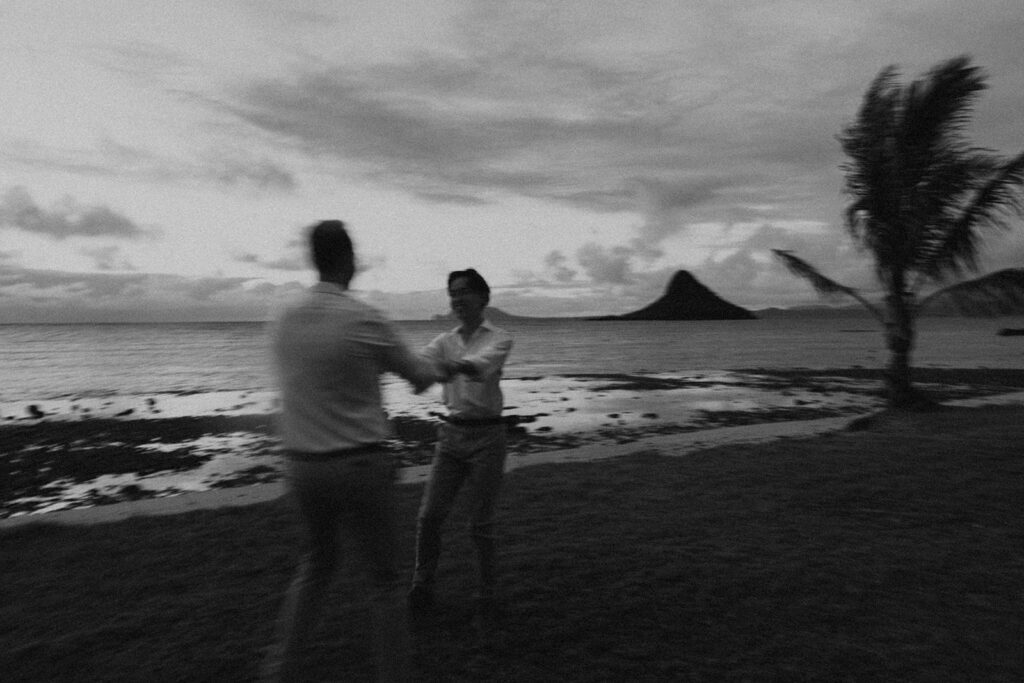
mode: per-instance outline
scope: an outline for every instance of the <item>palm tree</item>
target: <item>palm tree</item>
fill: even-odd
[[[925,305],[944,300],[971,314],[1007,312],[1024,302],[1024,268],[1007,269],[976,280],[960,281],[967,273],[977,273],[979,244],[984,230],[1013,228],[1013,216],[1024,216],[1024,153],[1010,158],[968,144],[963,136],[976,98],[986,86],[984,73],[964,55],[938,64],[921,79],[901,86],[896,66],[883,69],[868,88],[856,119],[838,138],[848,159],[841,167],[845,174],[845,192],[853,199],[844,212],[845,227],[856,242],[873,256],[875,274],[886,296],[876,305],[855,290],[823,276],[814,267],[785,250],[772,250],[793,273],[808,280],[823,295],[848,295],[863,303],[882,324],[890,356],[885,382],[890,406],[913,406],[922,400],[910,379],[910,355],[915,342],[916,319]]]

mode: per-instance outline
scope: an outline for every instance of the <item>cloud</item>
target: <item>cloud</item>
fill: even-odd
[[[305,289],[300,283],[292,282],[279,285],[245,278],[210,278],[192,279],[173,275],[138,273],[77,273],[12,267],[0,270],[0,317],[11,322],[91,322],[203,320],[261,320],[270,318],[276,308]]]
[[[230,187],[246,186],[258,189],[285,192],[293,191],[298,184],[293,173],[283,165],[264,156],[257,156],[247,150],[236,148],[210,148],[198,153],[192,158],[170,156],[127,144],[106,137],[99,140],[95,147],[83,149],[59,149],[47,147],[35,142],[21,141],[14,143],[0,155],[10,161],[31,167],[94,176],[131,178],[160,183],[204,183],[211,182]]]
[[[6,225],[60,240],[72,237],[113,237],[133,239],[152,234],[123,215],[106,206],[81,206],[73,199],[67,198],[49,210],[38,206],[24,187],[15,186],[8,190],[0,201],[0,226]]]
[[[652,247],[660,243],[666,238],[682,231],[686,223],[684,219],[687,210],[696,208],[715,199],[718,191],[727,188],[730,183],[728,179],[701,176],[670,180],[666,179],[649,178],[636,180],[640,206],[644,211],[646,219],[639,232],[639,239]]]
[[[245,253],[235,256],[233,260],[240,263],[251,264],[264,269],[283,271],[308,271],[314,266],[308,253],[308,243],[305,237],[292,239],[288,241],[281,255],[273,257],[267,257],[252,253]],[[356,260],[356,273],[360,274],[371,270],[385,267],[387,259],[383,254],[357,253]]]
[[[868,0],[851,5],[797,0],[781,3],[652,0],[642,5],[602,0],[584,3],[500,2],[443,3],[393,36],[373,30],[376,41],[326,45],[322,38],[369,10],[382,25],[403,2],[333,4],[327,0],[258,0],[208,16],[238,18],[209,49],[194,49],[206,34],[193,32],[187,37],[132,31],[94,34],[95,45],[112,44],[107,66],[136,90],[103,87],[102,119],[81,118],[82,130],[108,130],[114,120],[137,120],[134,138],[121,129],[98,139],[50,147],[48,143],[4,140],[0,157],[14,173],[53,170],[88,176],[90,186],[129,181],[186,185],[171,191],[213,201],[220,190],[288,193],[299,186],[300,171],[361,178],[433,203],[490,209],[457,213],[493,216],[525,206],[539,215],[552,202],[601,216],[600,227],[633,229],[618,245],[578,245],[589,237],[551,240],[564,251],[537,261],[523,281],[539,303],[546,285],[554,297],[576,283],[609,297],[631,296],[681,260],[736,296],[759,296],[756,286],[779,298],[814,294],[768,256],[770,247],[790,248],[851,284],[870,283],[870,263],[838,249],[843,232],[830,226],[841,210],[841,152],[834,136],[851,119],[871,78],[890,61],[912,75],[957,52],[971,51],[994,78],[978,109],[978,143],[1017,151],[1024,72],[1019,67],[1020,0],[991,0],[965,11],[957,3]],[[26,193],[17,202],[0,196],[0,227],[17,227],[13,216],[41,235],[128,238],[138,226],[112,208],[94,211],[71,204],[40,208]],[[286,250],[244,254],[238,259],[270,272],[307,269],[305,258]],[[123,254],[108,246],[88,251],[100,270],[129,266]],[[1020,265],[1020,243],[992,250],[992,261]],[[308,193],[285,201],[337,202],[316,192],[332,179],[319,177]],[[241,290],[209,284],[195,293],[214,302]],[[720,225],[721,244],[708,246],[698,239],[704,224]],[[149,95],[148,105],[122,109],[115,94]],[[44,137],[42,128],[15,126],[42,140],[75,139],[71,129]],[[162,112],[151,119],[109,118],[108,112],[146,116],[150,104]],[[819,242],[793,226],[798,219],[814,223]],[[551,229],[577,230],[580,222],[569,219]],[[760,236],[738,225],[768,226]]]
[[[836,103],[847,97],[849,69],[832,76],[823,62],[812,63],[813,78],[788,71],[792,64],[767,60],[754,69],[722,53],[723,62],[706,73],[688,60],[710,46],[685,47],[685,35],[661,51],[606,57],[586,44],[588,27],[612,36],[630,29],[634,22],[628,13],[599,25],[571,10],[536,14],[518,4],[513,8],[489,7],[463,16],[462,42],[445,53],[418,52],[387,63],[353,66],[309,62],[285,76],[262,77],[240,82],[219,102],[219,107],[285,144],[319,160],[361,168],[368,178],[435,200],[464,204],[487,202],[500,195],[515,195],[561,202],[600,211],[649,211],[646,237],[672,234],[674,215],[697,208],[707,212],[688,216],[687,220],[710,219],[740,202],[752,204],[772,203],[754,189],[768,178],[774,190],[783,185],[819,187],[820,169],[838,162]],[[866,86],[872,73],[860,74]]]
[[[294,176],[279,165],[266,159],[215,158],[206,160],[206,166],[198,170],[198,175],[208,175],[225,185],[247,184],[260,189],[270,189],[284,191],[291,191],[297,186]]]
[[[608,286],[595,286],[585,283],[572,283],[553,286],[543,282],[532,282],[508,286],[496,286],[492,288],[491,304],[509,313],[530,316],[585,316],[623,313],[643,307],[661,293],[669,280],[666,274],[649,285],[621,287],[615,297],[609,297]],[[450,306],[442,289],[408,292],[358,291],[354,293],[368,303],[386,312],[390,318],[400,320],[428,319],[435,315],[447,313]]]
[[[653,249],[697,222],[782,222],[800,219],[829,221],[841,211],[841,150],[834,137],[854,115],[869,81],[889,62],[912,55],[926,66],[959,50],[964,39],[1004,25],[1013,5],[1002,1],[965,16],[954,2],[902,8],[883,2],[863,2],[856,11],[833,4],[823,13],[800,1],[780,4],[751,4],[736,12],[712,2],[646,4],[643,13],[619,3],[476,3],[456,20],[456,42],[442,50],[396,53],[389,62],[353,65],[310,60],[286,74],[237,80],[224,96],[205,100],[282,144],[346,173],[355,170],[373,181],[428,200],[465,206],[492,203],[510,195],[555,202],[592,211],[640,213],[637,236]],[[1011,55],[1018,45],[1004,28],[978,58],[1012,86],[1023,81]],[[1020,95],[1002,95],[987,127],[1005,139]]]
[[[771,249],[789,249],[814,264],[827,275],[870,294],[877,291],[869,256],[859,250],[839,226],[794,222],[787,225],[761,224],[723,224],[685,225],[680,228],[693,234],[694,246],[706,255],[703,260],[687,265],[673,260],[672,256],[634,237],[623,244],[605,245],[589,242],[581,246],[573,257],[580,271],[570,267],[571,260],[561,251],[549,252],[538,270],[517,272],[518,283],[508,288],[520,301],[547,311],[572,310],[572,305],[559,299],[582,297],[579,305],[590,310],[593,303],[603,301],[603,311],[613,308],[619,313],[645,305],[661,294],[674,273],[679,270],[689,270],[702,282],[729,301],[750,307],[790,305],[818,300],[817,296],[806,282],[792,275],[771,253]]]
[[[817,300],[818,296],[807,282],[790,273],[772,253],[772,249],[790,250],[813,265],[829,277],[870,295],[878,290],[869,257],[858,249],[842,228],[828,225],[786,226],[763,224],[758,226],[731,229],[734,234],[729,238],[729,228],[723,234],[723,244],[693,269],[694,274],[708,286],[726,298],[741,305],[754,306],[766,304],[787,305]]]
[[[127,259],[122,256],[120,248],[114,245],[107,245],[98,247],[82,249],[80,252],[93,259],[96,269],[104,271],[111,271],[115,270],[119,271],[132,270],[137,270]]]
[[[838,222],[833,224],[805,224],[779,225],[767,223],[756,226],[735,227],[724,230],[722,244],[692,270],[705,284],[734,302],[749,306],[798,304],[825,300],[805,280],[790,273],[772,253],[772,249],[788,250],[807,261],[825,275],[872,298],[883,296],[883,289],[874,272],[874,262],[871,253],[861,248]],[[1019,267],[1024,261],[1024,230],[1001,234],[991,233],[984,238],[978,275],[1009,267]],[[934,285],[927,284],[922,291],[930,292]]]
[[[122,40],[111,46],[93,45],[89,51],[90,60],[113,72],[121,74],[143,84],[151,84],[156,80],[199,67],[198,60],[181,51],[141,40]]]
[[[789,249],[828,276],[873,298],[883,292],[875,276],[870,254],[859,248],[839,224],[793,221],[785,223],[683,225],[681,229],[690,233],[694,244],[705,255],[702,260],[685,264],[672,260],[672,255],[650,249],[637,238],[618,245],[584,244],[574,255],[582,273],[570,267],[572,260],[559,251],[548,253],[539,269],[517,272],[517,284],[504,288],[526,314],[545,315],[584,315],[635,310],[658,297],[676,270],[688,270],[699,280],[728,301],[754,309],[769,306],[788,306],[823,301],[806,281],[790,273],[772,253],[771,249]],[[1024,260],[1024,231],[990,237],[985,243],[980,274],[1007,267],[1019,267]],[[561,268],[567,269],[561,280],[557,276]]]
[[[553,250],[544,257],[542,266],[539,271],[523,269],[514,271],[513,276],[519,283],[515,286],[558,288],[574,283],[578,271],[568,266],[569,259],[561,250]]]
[[[414,190],[414,194],[420,198],[433,203],[461,205],[464,206],[480,206],[488,204],[489,202],[479,197],[464,193],[439,191]]]
[[[600,284],[627,284],[632,282],[630,261],[635,254],[628,247],[620,246],[606,247],[593,243],[587,243],[578,249],[576,255],[577,260],[585,273],[593,282]]]
[[[221,295],[239,291],[242,284],[248,282],[250,278],[234,277],[230,278],[220,277],[207,277],[189,281],[180,289],[187,297],[197,301],[210,301]]]
[[[686,184],[695,193],[691,201],[709,198],[714,187],[728,184],[728,177],[704,177],[700,155],[685,151],[686,134],[678,124],[666,123],[679,113],[659,96],[646,97],[642,83],[663,80],[657,66],[624,68],[564,58],[544,60],[512,56],[505,61],[482,55],[468,58],[425,56],[417,60],[356,70],[343,67],[312,67],[286,78],[265,78],[240,85],[231,99],[220,102],[222,107],[237,117],[317,159],[361,164],[365,174],[378,182],[399,186],[421,197],[466,204],[489,202],[493,195],[517,195],[550,200],[606,211],[637,210],[645,192],[678,207],[685,205],[682,186],[673,196],[661,175],[678,176],[680,167],[693,169]]]
[[[672,267],[664,267],[642,271],[627,268],[629,277],[621,277],[614,267],[607,272],[608,277],[587,280],[575,279],[569,282],[553,282],[539,277],[534,273],[525,273],[518,284],[496,287],[492,293],[492,301],[504,310],[525,315],[548,316],[584,316],[625,313],[645,306],[664,293],[666,287],[677,269]],[[616,250],[598,247],[606,257]],[[616,261],[612,256],[609,261]]]
[[[447,297],[443,290],[439,288],[435,290],[403,292],[386,292],[378,290],[357,290],[353,292],[357,297],[369,304],[385,312],[391,319],[400,320],[408,320],[429,319],[435,315],[442,315],[450,310]]]
[[[576,271],[566,266],[567,258],[561,251],[556,250],[549,253],[544,260],[544,265],[556,282],[565,283],[572,281],[576,275]]]
[[[577,261],[587,277],[595,284],[606,284],[623,285],[633,283],[652,265],[663,256],[664,252],[653,244],[640,238],[633,238],[626,244],[606,246],[591,242],[586,243],[578,249],[575,255]]]
[[[265,258],[253,253],[245,253],[235,257],[234,260],[238,262],[252,264],[270,270],[293,271],[305,271],[310,267],[307,258],[302,254],[296,253],[292,253],[272,259]]]
[[[115,300],[132,295],[150,276],[143,274],[71,273],[59,271],[17,268],[12,268],[0,272],[0,297],[10,300],[33,301],[42,303],[51,302],[61,299],[86,300],[101,302]]]
[[[492,293],[492,303],[501,309],[514,314],[545,317],[578,317],[619,314],[638,309],[650,302],[651,297],[639,295],[632,291],[623,291],[614,297],[610,297],[606,288],[578,285],[561,289],[533,286],[496,288]]]

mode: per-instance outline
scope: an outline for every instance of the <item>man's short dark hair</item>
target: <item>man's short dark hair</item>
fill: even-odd
[[[321,276],[332,276],[342,272],[354,270],[354,251],[352,242],[343,222],[339,220],[324,220],[312,226],[309,231],[311,254],[313,262]]]
[[[468,287],[473,291],[482,294],[489,303],[490,296],[490,289],[488,284],[484,278],[474,269],[470,268],[465,270],[455,271],[450,272],[448,276],[448,287],[450,288],[453,281],[458,278],[466,278]]]

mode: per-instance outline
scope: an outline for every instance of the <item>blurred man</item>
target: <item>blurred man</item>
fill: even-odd
[[[503,397],[498,383],[513,342],[509,334],[493,325],[483,317],[490,297],[489,285],[477,271],[470,269],[449,273],[448,290],[452,310],[460,322],[459,327],[438,336],[421,352],[447,375],[442,395],[447,411],[438,430],[438,439],[430,476],[424,492],[417,522],[416,565],[409,597],[410,606],[417,611],[433,605],[435,576],[441,547],[441,526],[450,512],[460,488],[465,484],[470,498],[470,532],[479,559],[479,585],[478,606],[482,613],[491,613],[495,607],[495,507],[502,479],[506,454],[505,427],[502,417]]]
[[[389,435],[379,381],[380,374],[391,371],[411,382],[417,393],[439,378],[431,364],[411,353],[382,314],[348,295],[348,285],[356,269],[352,243],[342,221],[326,220],[312,227],[310,234],[311,255],[320,277],[302,301],[288,308],[278,320],[273,337],[273,356],[282,403],[279,430],[286,454],[288,482],[308,531],[308,550],[286,594],[271,645],[260,672],[262,680],[294,680],[300,652],[317,623],[337,562],[340,528],[344,528],[359,544],[376,586],[371,598],[372,634],[380,681],[404,681],[409,679],[410,642],[405,607],[397,575],[395,543],[394,463],[382,443]]]

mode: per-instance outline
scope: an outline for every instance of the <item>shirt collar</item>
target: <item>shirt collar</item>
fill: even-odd
[[[484,318],[481,323],[479,327],[474,331],[474,335],[480,330],[494,331],[494,327],[493,326],[488,319]],[[461,323],[450,331],[453,333],[459,333],[461,327]]]

